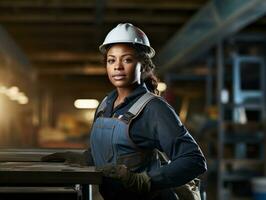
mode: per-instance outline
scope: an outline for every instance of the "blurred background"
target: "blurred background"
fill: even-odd
[[[207,193],[208,199],[252,199],[251,178],[264,176],[266,171],[265,151],[266,117],[266,70],[265,66],[266,40],[266,0],[116,0],[4,0],[0,0],[0,147],[3,151],[7,149],[63,148],[84,149],[88,147],[88,140],[95,109],[100,101],[113,89],[107,78],[103,60],[98,48],[109,31],[119,23],[129,22],[141,28],[148,36],[152,46],[157,51],[154,60],[157,67],[156,73],[160,79],[160,93],[175,109],[183,122],[200,145],[207,159],[209,170],[202,178],[202,186]],[[77,99],[87,100],[82,102]]]

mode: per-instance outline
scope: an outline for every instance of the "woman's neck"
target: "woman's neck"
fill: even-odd
[[[114,107],[115,107],[120,104],[124,102],[125,98],[129,96],[135,89],[138,85],[139,84],[133,84],[135,85],[131,85],[133,86],[129,88],[117,88],[117,97],[114,103]]]

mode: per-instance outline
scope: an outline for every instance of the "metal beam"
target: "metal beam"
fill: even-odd
[[[32,37],[36,39],[42,37],[42,39],[51,37],[51,38],[55,37],[59,37],[59,39],[63,37],[70,37],[74,38],[76,37],[80,37],[84,38],[88,40],[89,35],[91,41],[93,36],[93,40],[95,40],[99,30],[92,25],[73,24],[58,24],[50,23],[43,25],[38,23],[34,24],[26,24],[20,23],[18,24],[11,24],[5,25],[6,30],[15,38],[20,39],[26,38],[30,41]],[[157,43],[161,43],[170,37],[168,36],[172,34],[176,31],[176,29],[181,27],[185,21],[185,19],[181,19],[180,24],[173,26],[169,26],[169,24],[160,24],[160,26],[156,25],[156,21],[154,20],[148,21],[147,19],[147,24],[142,22],[138,23],[139,27],[145,30],[146,33],[151,36],[155,41],[157,33],[160,39]],[[113,23],[109,23],[100,29],[107,34],[110,29],[113,28]],[[120,21],[117,17],[116,22]],[[163,19],[166,23],[167,18]],[[125,19],[124,17],[119,19]],[[162,39],[162,36],[166,38]],[[141,20],[140,16],[138,19]]]
[[[110,2],[106,3],[106,8],[109,9],[118,9],[151,10],[195,10],[199,9],[202,5],[202,3],[200,2],[194,1],[196,2],[181,2],[183,3],[177,2],[153,2],[152,4],[149,2],[137,2],[139,3],[131,2]],[[94,9],[95,5],[91,2],[77,1],[74,2],[76,3],[70,2],[59,2],[53,3],[55,2],[39,1],[34,0],[32,1],[1,1],[0,4],[0,8],[10,9],[11,8],[15,8],[20,10],[23,9],[30,9],[28,8],[37,9],[83,9],[81,10],[88,9]]]
[[[12,23],[7,25],[5,25],[6,30],[12,35],[16,36],[17,35],[29,35],[33,36],[36,35],[44,35],[53,36],[58,34],[59,35],[66,35],[79,36],[84,34],[85,35],[92,35],[96,34],[97,30],[96,28],[87,24],[65,24],[51,23],[44,25],[39,23],[31,24],[27,24],[20,22],[22,23],[15,23],[17,24]]]
[[[87,14],[82,14],[68,15],[70,16],[64,15],[60,16],[56,14],[52,15],[48,13],[40,13],[36,14],[26,13],[16,13],[15,15],[5,14],[0,14],[0,19],[1,23],[21,23],[25,24],[26,23],[72,23],[70,24],[77,23],[91,23],[95,20],[91,13]]]
[[[17,45],[14,40],[13,40],[2,26],[0,26],[0,51],[5,57],[8,61],[8,67],[10,67],[14,72],[18,72],[19,74],[23,74],[24,76],[29,78],[32,79],[32,73],[33,73],[31,65],[27,58],[22,51]]]
[[[108,14],[104,19],[99,12],[98,15],[99,15],[97,19],[91,14],[83,14],[67,15],[59,16],[55,14],[53,15],[46,13],[30,14],[32,13],[20,13],[15,15],[5,14],[0,14],[0,22],[3,24],[24,24],[22,25],[28,24],[51,23],[59,24],[63,23],[68,25],[79,24],[93,23],[95,22],[99,23],[99,19],[102,22],[112,23],[120,21],[127,21],[140,23],[145,24],[183,24],[188,20],[188,16],[168,15],[170,16],[152,16],[148,14],[139,14],[139,13],[128,15],[123,16],[123,15],[112,14]]]
[[[97,41],[76,39],[65,41],[62,39],[58,39],[49,38],[51,39],[46,38],[42,38],[46,40],[41,40],[41,37],[40,39],[22,40],[17,39],[17,42],[28,51],[31,47],[42,47],[43,50],[49,49],[50,50],[56,49],[56,50],[60,49],[69,50],[74,49],[78,51],[86,51],[92,49],[92,47],[95,47]],[[93,48],[94,50],[96,49],[94,48]]]
[[[30,24],[20,23],[18,24],[13,24],[5,25],[6,30],[13,36],[15,37],[20,36],[30,37],[41,36],[53,37],[58,35],[59,37],[66,36],[78,37],[93,36],[97,34],[98,29],[95,28],[95,26],[91,26],[87,24],[58,24],[50,23],[45,25],[45,26],[41,24]],[[176,26],[170,26],[170,28],[167,24],[158,26],[156,25],[146,23],[144,28],[146,32],[150,35],[154,36],[154,34],[158,34],[160,35],[166,33],[168,39],[170,34],[175,32],[177,28]],[[106,26],[102,27],[102,31],[107,33],[113,26],[108,24]],[[181,23],[180,26],[181,28]]]
[[[83,61],[84,62],[88,61],[101,62],[103,59],[102,55],[100,53],[90,52],[84,52],[66,51],[45,51],[41,52],[36,52],[28,54],[31,61],[36,62],[79,62]]]
[[[75,3],[71,2],[61,1],[40,1],[36,0],[26,1],[20,1],[22,0],[14,1],[15,0],[10,1],[6,0],[7,1],[1,1],[0,3],[0,7],[3,8],[11,8],[26,9],[30,8],[37,9],[39,8],[44,9],[59,9],[63,8],[78,9],[83,9],[94,8],[94,4],[91,2],[78,1],[76,0]]]
[[[104,67],[95,65],[88,65],[84,66],[80,66],[64,67],[46,68],[39,68],[36,72],[40,75],[106,75],[106,70]]]
[[[238,34],[237,34],[231,37],[230,36],[230,41],[237,42],[247,42],[251,43],[250,42],[256,43],[260,42],[258,43],[266,43],[266,35],[261,33],[256,33],[250,32],[244,33],[246,32]]]
[[[222,1],[218,0],[213,0],[206,4],[182,29],[173,36],[163,48],[156,58],[156,64],[160,66],[159,73],[164,73],[168,70],[179,67],[193,60],[200,54],[206,51],[219,41],[224,38],[253,22],[266,13],[266,0],[226,0]]]
[[[107,8],[118,9],[129,9],[148,10],[198,10],[202,5],[202,3],[200,2],[176,2],[165,2],[161,1],[163,2],[147,2],[149,3],[141,2],[136,3],[126,2],[114,2],[107,4]]]

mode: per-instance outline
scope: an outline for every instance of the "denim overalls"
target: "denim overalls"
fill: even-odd
[[[146,104],[151,100],[157,96],[149,92],[147,92],[138,99],[125,114],[120,116],[117,118],[112,118],[102,117],[101,114],[106,106],[105,103],[106,99],[103,100],[96,113],[96,119],[92,127],[90,140],[91,150],[94,160],[95,166],[100,167],[109,164],[117,165],[118,164],[125,164],[131,171],[136,172],[150,171],[152,169],[160,167],[161,163],[157,150],[144,150],[139,148],[132,140],[129,135],[129,127],[132,120],[137,117],[140,112],[144,109]],[[170,189],[160,192],[159,198],[137,196],[134,194],[130,194],[129,191],[124,191],[119,183],[112,179],[105,178],[101,187],[100,188],[101,193],[105,199],[118,200],[127,198],[127,200],[136,200],[134,199],[143,200],[150,200],[148,199],[157,200],[167,199],[170,200],[177,200],[176,195]]]
[[[129,135],[129,127],[130,123],[142,110],[149,101],[156,96],[148,92],[138,99],[127,112],[123,115],[116,118],[107,118],[99,116],[94,123],[92,128],[90,141],[91,145],[92,154],[94,159],[95,166],[100,167],[109,164],[125,164],[130,170],[138,172],[146,170],[151,167],[152,162],[156,160],[156,158],[152,158],[153,152],[152,150],[145,151],[136,146],[136,145],[131,139]],[[103,103],[99,106],[98,113],[102,112],[101,111],[101,107],[104,107],[104,100]]]

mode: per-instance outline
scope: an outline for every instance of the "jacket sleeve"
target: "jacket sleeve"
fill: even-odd
[[[151,178],[152,188],[157,189],[161,189],[171,187],[176,187],[184,184],[195,178],[207,170],[206,161],[198,145],[192,137],[186,128],[182,124],[174,110],[164,101],[160,99],[154,99],[150,104],[148,108],[147,112],[153,120],[149,120],[153,134],[158,149],[166,153],[166,154],[170,160],[170,163],[152,171],[148,172],[148,173]]]

